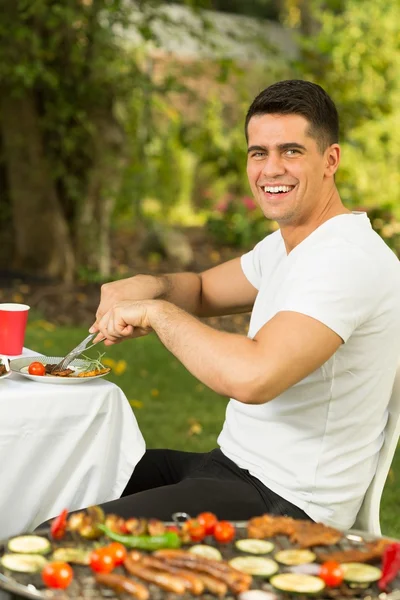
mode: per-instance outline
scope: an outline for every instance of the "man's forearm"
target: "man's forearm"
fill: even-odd
[[[201,316],[201,278],[199,274],[185,272],[171,274],[154,276],[150,275],[140,275],[136,276],[137,280],[142,279],[144,283],[154,287],[153,298],[165,300],[181,308],[189,313],[197,316]]]
[[[167,302],[157,302],[151,311],[150,324],[162,342],[196,378],[218,393],[244,402],[248,401],[251,386],[249,384],[257,370],[256,365],[255,342],[242,335],[224,332],[213,329],[179,308]]]

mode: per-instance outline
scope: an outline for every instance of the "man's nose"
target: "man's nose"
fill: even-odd
[[[267,178],[273,178],[279,175],[282,175],[285,171],[285,167],[284,162],[281,156],[271,153],[266,159],[263,166],[263,175]]]

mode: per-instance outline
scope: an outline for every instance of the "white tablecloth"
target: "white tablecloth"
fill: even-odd
[[[60,513],[63,508],[71,510],[119,498],[134,468],[145,452],[145,443],[132,410],[123,392],[115,385],[103,379],[83,383],[79,385],[54,385],[38,383],[14,373],[0,382],[0,539],[33,529],[44,521]],[[24,351],[24,355],[35,353]]]

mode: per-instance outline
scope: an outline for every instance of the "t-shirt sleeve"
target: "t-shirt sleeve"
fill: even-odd
[[[251,284],[259,291],[261,285],[262,271],[262,257],[261,259],[262,251],[262,247],[263,241],[261,241],[250,251],[245,254],[241,256],[241,266],[244,274]]]
[[[308,256],[302,255],[301,260],[295,261],[281,291],[278,311],[295,311],[312,317],[326,325],[335,332],[346,342],[355,329],[368,318],[378,302],[377,280],[373,269],[364,253],[358,248],[346,244],[344,245],[320,248],[314,246]]]

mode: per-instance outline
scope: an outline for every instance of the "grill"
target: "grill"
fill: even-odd
[[[94,598],[117,599],[126,600],[133,598],[127,594],[119,594],[108,588],[97,585],[89,567],[73,565],[74,580],[66,591],[55,591],[45,588],[41,580],[40,574],[23,574],[1,569],[0,578],[0,600],[12,598],[30,598],[36,600],[53,598],[59,600],[72,598],[76,600]],[[400,574],[390,585],[388,593],[381,592],[375,583],[367,586],[343,584],[337,588],[325,588],[321,593],[314,596],[317,600],[400,600]],[[359,532],[353,531],[346,534],[338,544],[320,547],[312,547],[313,551],[335,551],[353,549],[362,549],[365,542],[374,541],[375,537]],[[180,596],[163,590],[152,584],[142,582],[149,588],[151,600],[193,600],[197,598],[189,593]],[[275,591],[267,581],[254,577],[252,589],[259,589],[267,591],[273,591],[277,597],[283,600],[303,600],[310,599],[309,595],[298,594],[294,595]],[[217,547],[221,552],[225,560],[244,554],[237,551],[233,543],[225,545],[219,545],[207,538],[204,542]],[[297,547],[289,541],[288,537],[280,535],[270,539],[276,545],[270,557],[277,551]],[[247,538],[246,522],[235,523],[237,534],[236,539]],[[67,538],[56,544],[52,541],[53,547],[65,547],[78,545],[72,537]],[[201,600],[215,600],[215,596],[210,593],[202,593]],[[47,537],[49,530],[41,530],[34,533]],[[0,555],[4,554],[6,550],[6,543],[1,543],[0,548]],[[79,547],[91,548],[93,544],[85,544],[79,539]],[[288,567],[280,565],[279,573],[289,572]],[[118,567],[114,572],[127,575],[122,567]],[[231,600],[237,598],[229,592],[224,598]]]

